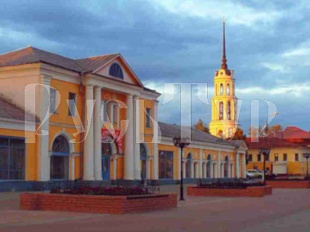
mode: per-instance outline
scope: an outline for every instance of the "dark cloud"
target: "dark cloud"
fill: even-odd
[[[220,67],[221,53],[221,15],[217,20],[172,13],[150,1],[121,1],[100,0],[94,1],[59,0],[49,1],[23,0],[16,1],[2,0],[0,11],[0,52],[2,53],[29,45],[74,58],[78,58],[103,54],[121,52],[143,82],[206,82],[212,86],[215,71]],[[235,70],[235,77],[239,88],[261,87],[267,89],[277,88],[279,81],[288,85],[308,81],[309,67],[295,62],[294,66],[282,57],[283,52],[295,49],[307,40],[310,23],[306,18],[309,6],[306,1],[297,2],[287,1],[256,1],[236,1],[246,7],[264,12],[273,11],[281,15],[271,23],[258,22],[250,26],[227,22],[227,51],[229,67]],[[204,106],[199,105],[193,107],[194,113],[193,120],[205,116],[209,122],[210,110],[204,111]],[[283,123],[294,124],[289,118],[286,104],[282,99],[275,99],[282,110],[287,113],[283,113]],[[289,69],[288,73],[273,71],[262,65],[263,63],[280,64]],[[294,107],[291,111],[298,111],[301,105],[293,97]],[[178,119],[179,115],[171,112],[170,121]],[[303,127],[310,127],[305,119],[299,119]],[[247,116],[240,119],[247,125],[249,120]],[[249,101],[257,96],[249,94],[246,97]],[[294,69],[303,69],[300,73]],[[299,102],[306,102],[302,98]]]

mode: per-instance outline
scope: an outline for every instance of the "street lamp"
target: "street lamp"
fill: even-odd
[[[183,156],[183,148],[188,146],[190,144],[189,140],[190,142],[189,138],[174,137],[173,140],[174,146],[179,147],[181,150],[181,158],[180,156],[181,162],[181,175],[180,192],[180,200],[182,201],[186,200],[184,199],[183,186],[183,166],[182,162]]]
[[[266,184],[265,178],[266,172],[266,161],[267,157],[269,157],[270,152],[270,148],[267,146],[259,149],[259,154],[262,154],[264,156],[263,171],[263,183]],[[265,144],[266,145],[267,145],[266,141]]]
[[[263,171],[263,181],[265,185],[266,183],[266,177],[265,179],[266,173],[266,161],[267,157],[269,157],[271,148],[268,145],[268,121],[269,117],[274,117],[279,114],[276,112],[267,116],[265,126],[264,124],[263,130],[265,130],[265,133],[264,133],[262,138],[264,142],[264,146],[260,148],[259,149],[259,154],[263,155],[264,156]]]
[[[308,168],[309,164],[308,166],[308,160],[310,157],[310,153],[305,153],[304,152],[303,157],[306,158],[306,164],[307,172],[306,179],[309,180],[309,173]]]

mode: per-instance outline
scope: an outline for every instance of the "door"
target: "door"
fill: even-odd
[[[109,180],[110,178],[110,156],[102,156],[102,179],[105,180]]]

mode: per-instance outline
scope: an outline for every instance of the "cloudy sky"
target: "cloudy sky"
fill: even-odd
[[[229,68],[235,70],[236,86],[236,94],[240,100],[240,125],[246,132],[251,123],[251,102],[259,99],[259,119],[262,124],[267,115],[267,101],[270,106],[270,114],[276,110],[280,113],[272,120],[271,124],[295,125],[309,131],[310,127],[309,117],[310,113],[309,101],[310,97],[310,41],[309,36],[310,28],[309,13],[310,3],[306,0],[295,1],[275,0],[229,0],[225,1],[197,0],[110,0],[76,1],[64,0],[58,1],[2,0],[0,11],[0,54],[30,45],[68,57],[79,58],[110,53],[122,53],[125,58],[138,76],[147,87],[153,88],[162,93],[164,83],[201,83],[204,89],[208,84],[208,93],[195,89],[189,102],[189,88],[180,92],[187,98],[180,101],[179,90],[174,91],[176,96],[171,101],[171,95],[174,88],[166,87],[167,92],[160,100],[160,120],[180,124],[181,105],[185,106],[182,111],[186,121],[194,123],[200,118],[209,124],[211,111],[209,104],[213,94],[213,84],[214,72],[220,67],[221,53],[221,44],[222,16],[226,18],[227,55]],[[193,116],[189,116],[190,108]],[[192,101],[192,108],[188,106]]]

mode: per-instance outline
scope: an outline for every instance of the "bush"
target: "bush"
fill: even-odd
[[[207,188],[211,188],[230,189],[244,189],[248,187],[260,186],[264,186],[265,184],[261,181],[251,181],[244,179],[215,179],[213,180],[204,180],[206,181],[201,180],[197,183],[197,187]]]
[[[146,188],[138,187],[77,187],[79,188],[67,189],[53,189],[49,192],[51,193],[58,194],[65,194],[84,195],[101,195],[118,196],[139,195],[150,194]]]

